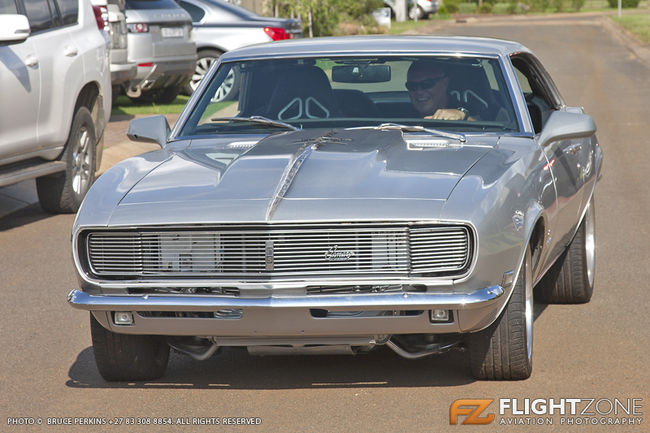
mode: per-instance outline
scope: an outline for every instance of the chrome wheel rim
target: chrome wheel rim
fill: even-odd
[[[202,57],[196,60],[195,70],[190,82],[191,91],[195,91],[199,84],[201,80],[205,75],[208,71],[212,63],[216,59],[213,57]]]
[[[524,267],[524,271],[525,309],[526,342],[527,355],[529,364],[532,362],[533,340],[534,303],[533,294],[531,260],[531,253],[529,247],[526,255]]]
[[[225,100],[231,92],[234,86],[235,78],[234,70],[232,68],[228,73],[224,81],[219,87],[215,93],[214,97],[212,98],[212,102],[219,102]]]
[[[194,73],[191,78],[190,85],[192,92],[196,90],[202,79],[207,73],[212,64],[217,59],[214,57],[202,57],[197,60]],[[235,75],[234,70],[231,69],[228,73],[224,81],[215,93],[214,97],[210,100],[213,102],[219,102],[225,100],[232,90],[235,83]]]
[[[595,221],[593,205],[593,199],[588,205],[586,210],[584,222],[585,226],[585,246],[586,266],[588,282],[590,287],[593,286],[595,270]]]
[[[72,188],[76,195],[83,195],[88,188],[91,178],[91,166],[92,160],[90,135],[88,130],[84,125],[80,129],[72,151]]]

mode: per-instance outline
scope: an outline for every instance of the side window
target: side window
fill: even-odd
[[[32,32],[47,30],[55,26],[53,15],[54,15],[50,4],[47,0],[24,0],[25,10]]]
[[[515,68],[516,75],[519,82],[521,88],[525,96],[531,94],[532,94],[532,89],[529,82],[527,77],[518,69]]]
[[[58,5],[61,15],[62,25],[68,25],[77,23],[78,15],[78,0],[57,0]]]
[[[187,2],[181,1],[178,4],[190,14],[192,21],[196,23],[201,21],[205,15],[205,11],[201,8]]]
[[[510,58],[526,101],[528,109],[535,133],[541,132],[550,114],[561,105],[551,89],[552,84],[548,83],[547,79],[542,72],[540,72],[534,62],[524,56]]]
[[[16,14],[18,13],[16,5],[14,1],[15,0],[10,0],[6,1],[6,0],[0,2],[0,14]]]

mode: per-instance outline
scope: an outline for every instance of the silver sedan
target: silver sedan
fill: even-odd
[[[519,43],[475,38],[399,37],[353,37],[304,40],[244,48],[224,54],[207,76],[171,131],[163,116],[133,120],[129,129],[131,139],[159,142],[161,149],[120,163],[98,179],[84,201],[73,227],[73,251],[81,286],[68,295],[71,306],[89,311],[97,368],[106,380],[140,380],[163,376],[170,346],[201,360],[225,346],[246,347],[251,354],[362,353],[384,344],[405,358],[418,358],[465,346],[474,376],[480,379],[526,379],[532,372],[534,295],[546,302],[581,303],[590,301],[594,284],[594,191],[603,160],[593,120],[579,108],[567,106],[547,72],[533,54]],[[234,101],[216,101],[214,95],[233,70],[241,77]]]

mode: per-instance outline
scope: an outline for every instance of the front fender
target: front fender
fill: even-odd
[[[467,219],[476,227],[477,243],[475,264],[471,273],[467,279],[455,282],[454,290],[469,291],[476,287],[503,286],[505,296],[492,306],[471,315],[459,314],[459,324],[462,331],[477,331],[488,326],[499,316],[509,299],[514,285],[503,283],[507,276],[513,274],[511,281],[516,281],[518,273],[525,256],[526,248],[540,218],[546,224],[555,202],[555,195],[550,174],[543,172],[547,161],[545,156],[531,139],[516,139],[500,140],[499,145],[483,158],[468,171],[452,192],[442,212],[442,219]]]

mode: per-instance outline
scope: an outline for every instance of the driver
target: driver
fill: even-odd
[[[448,120],[475,120],[468,117],[468,111],[462,108],[449,108],[449,99],[448,94],[449,78],[441,66],[440,63],[428,60],[417,60],[412,63],[407,73],[407,81],[405,84],[408,91],[412,104],[422,117],[427,119]]]

